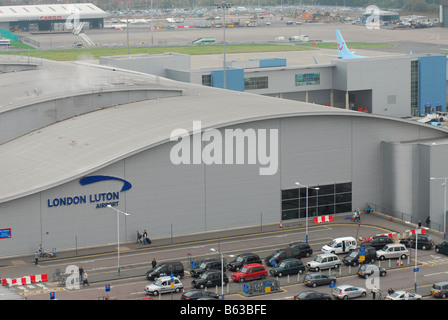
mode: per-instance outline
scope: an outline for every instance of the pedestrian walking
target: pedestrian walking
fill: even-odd
[[[378,289],[375,287],[372,289],[372,292],[373,300],[376,300],[376,294]]]
[[[145,244],[146,244],[147,233],[145,229],[142,236],[142,243]]]
[[[142,236],[139,232],[138,230],[137,233],[137,239],[136,243],[142,242]]]
[[[391,287],[388,291],[389,296],[390,295],[394,293],[394,291]]]
[[[418,229],[421,229],[422,225],[422,224],[421,220],[418,220]]]
[[[144,230],[143,235],[143,244],[151,244],[151,242],[148,236],[148,234],[146,230]]]
[[[83,266],[79,267],[79,279],[80,283],[83,283],[83,277],[84,271],[82,267]]]
[[[429,216],[428,216],[426,220],[426,224],[428,228],[429,227],[431,220]]]
[[[83,286],[87,285],[88,286],[89,286],[88,277],[87,271],[85,271],[83,275]]]
[[[157,264],[157,263],[155,258],[153,258],[152,262],[151,262],[153,270],[156,266]]]
[[[35,261],[35,265],[39,264],[38,263],[39,254],[37,250],[34,255]]]

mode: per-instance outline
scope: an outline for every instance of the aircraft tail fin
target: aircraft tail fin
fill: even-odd
[[[338,50],[338,58],[341,59],[359,58],[363,58],[365,57],[355,55],[353,52],[349,51],[349,50],[339,30],[336,30],[336,34]]]

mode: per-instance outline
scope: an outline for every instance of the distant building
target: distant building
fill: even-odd
[[[396,56],[373,57],[362,59],[336,59],[327,64],[321,64],[286,66],[286,59],[252,59],[248,61],[228,62],[226,70],[226,88],[235,91],[247,92],[345,109],[401,118],[424,115],[437,112],[446,112],[447,88],[447,58],[443,55],[400,55]],[[180,81],[220,88],[224,87],[224,74],[223,67],[191,69],[186,55],[140,55],[129,57],[101,57],[100,64],[148,73]],[[149,65],[152,71],[147,71]]]
[[[90,3],[79,3],[75,4],[62,4],[40,5],[8,6],[0,6],[0,28],[14,32],[19,31],[33,32],[44,31],[66,31],[66,21],[71,22],[75,17],[81,22],[88,22],[88,28],[102,28],[104,24],[104,20],[106,13],[101,9]]]
[[[439,20],[441,24],[442,27],[448,27],[448,6],[444,5],[440,5],[439,10]]]

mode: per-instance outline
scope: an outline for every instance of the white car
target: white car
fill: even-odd
[[[418,294],[414,293],[410,293],[405,291],[395,291],[394,293],[390,294],[385,297],[385,300],[422,300],[422,296]],[[408,299],[406,299],[406,292],[408,295]]]
[[[175,292],[177,293],[183,290],[183,285],[179,279],[176,277],[165,276],[157,278],[157,279],[154,283],[146,286],[145,291],[146,291],[148,295],[158,295],[164,293],[171,292]]]
[[[340,299],[346,300],[350,298],[362,297],[366,297],[368,291],[364,288],[354,286],[350,285],[341,285],[333,289],[333,295],[335,298]]]

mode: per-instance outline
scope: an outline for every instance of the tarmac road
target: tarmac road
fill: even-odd
[[[292,241],[304,240],[306,230],[303,221],[286,224],[281,228],[277,225],[223,231],[219,233],[195,235],[170,239],[154,239],[150,246],[132,243],[121,244],[120,264],[121,272],[117,273],[117,257],[116,246],[110,246],[57,253],[59,257],[41,259],[38,266],[34,265],[32,257],[19,257],[0,260],[0,273],[3,278],[45,273],[48,274],[49,281],[31,286],[16,286],[12,289],[30,300],[48,300],[50,291],[54,291],[59,300],[98,300],[105,296],[105,284],[111,284],[110,296],[114,299],[125,300],[134,300],[146,297],[144,288],[148,282],[143,275],[150,269],[150,262],[154,256],[160,262],[172,260],[181,260],[188,267],[190,261],[197,261],[206,257],[219,257],[209,249],[214,248],[223,252],[226,256],[237,253],[251,251],[263,258],[276,249],[283,247]],[[348,235],[365,237],[388,232],[400,232],[414,228],[412,225],[403,224],[397,221],[391,221],[376,214],[364,216],[360,227],[346,219],[344,215],[338,215],[333,223],[315,224],[310,220],[308,232],[310,244],[315,252],[311,258],[303,258],[304,262],[315,257],[321,247],[335,237]],[[435,254],[434,249],[427,251],[418,250],[418,265],[421,269],[418,278],[419,287],[426,295],[429,291],[428,286],[447,277],[446,268],[448,264],[448,257]],[[299,292],[305,290],[304,284],[297,284],[299,279],[293,276],[281,278],[282,291],[279,293],[249,298],[241,295],[239,285],[232,283],[225,291],[227,299],[235,300],[248,299],[289,299]],[[382,267],[390,268],[386,285],[409,290],[413,288],[414,252],[411,248],[411,259],[396,270],[396,261],[382,261]],[[70,290],[53,280],[53,274],[58,268],[63,272],[69,265],[82,266],[89,274],[90,286]],[[339,270],[332,271],[339,277],[338,284],[348,283],[362,286],[366,282],[354,275],[357,269],[344,266]],[[179,300],[180,294],[166,294],[159,298],[165,300]],[[187,290],[191,287],[191,277],[187,274],[182,280]],[[430,234],[438,244],[441,240],[441,234]],[[328,286],[317,287],[324,292],[329,292]]]
[[[255,43],[290,43],[287,39],[291,36],[308,35],[310,40],[336,41],[335,30],[340,29],[345,41],[350,42],[356,42],[389,43],[394,45],[390,48],[379,48],[374,51],[408,54],[411,49],[414,54],[427,53],[440,53],[448,50],[448,34],[445,28],[405,29],[401,30],[383,29],[372,30],[362,26],[351,25],[350,23],[305,23],[298,26],[274,25],[270,26],[226,28],[226,44]],[[159,29],[152,32],[147,28],[133,28],[128,30],[131,46],[154,46],[164,46],[191,45],[193,40],[200,38],[212,38],[216,40],[216,44],[223,44],[223,28],[209,28]],[[40,43],[42,49],[63,49],[72,48],[73,43],[82,41],[79,37],[70,33],[62,34],[40,34],[20,33]],[[127,42],[127,30],[99,29],[86,30],[86,34],[98,45],[102,47],[125,47]],[[284,37],[285,41],[276,41],[277,37]]]

